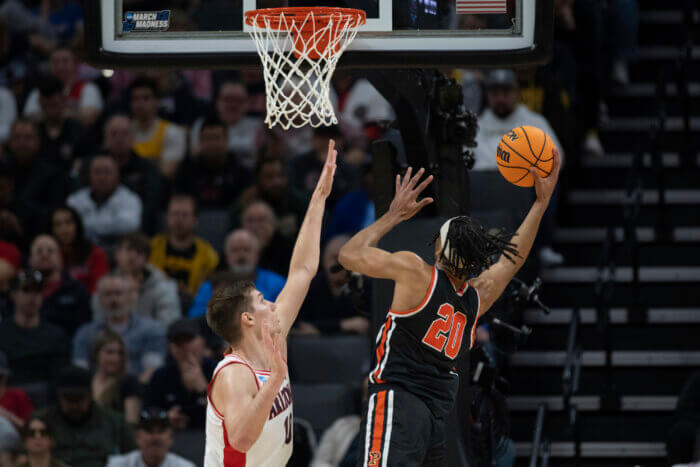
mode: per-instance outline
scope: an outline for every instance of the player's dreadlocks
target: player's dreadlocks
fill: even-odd
[[[512,236],[502,229],[494,233],[489,233],[485,228],[468,216],[460,216],[451,219],[444,224],[431,243],[432,245],[440,237],[442,249],[436,261],[444,261],[451,268],[451,272],[456,276],[470,278],[476,276],[492,265],[494,256],[502,254],[509,260],[514,263],[514,257],[519,257],[516,245],[510,241]]]

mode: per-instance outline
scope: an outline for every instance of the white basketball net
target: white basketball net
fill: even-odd
[[[307,124],[314,127],[338,124],[331,101],[329,89],[332,76],[340,57],[357,33],[357,26],[364,23],[364,19],[343,13],[331,14],[326,24],[317,25],[312,10],[304,19],[280,14],[279,19],[270,17],[264,14],[254,15],[250,31],[263,65],[266,90],[266,124],[271,128],[277,124],[286,130],[292,127],[299,128]],[[307,28],[304,37],[300,31]]]

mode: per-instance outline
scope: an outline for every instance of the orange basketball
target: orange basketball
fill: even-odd
[[[553,165],[553,151],[555,147],[552,138],[539,128],[528,126],[519,126],[502,137],[497,149],[497,162],[500,172],[509,182],[522,187],[530,187],[534,185],[534,180],[529,171],[529,167],[535,167],[539,175],[545,178],[550,175]]]

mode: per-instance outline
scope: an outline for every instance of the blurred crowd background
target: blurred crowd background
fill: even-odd
[[[391,107],[360,73],[335,72],[332,95],[339,121],[338,126],[284,131],[264,127],[265,96],[261,70],[225,71],[193,70],[149,71],[97,70],[84,62],[82,2],[69,0],[5,0],[0,6],[0,465],[105,466],[107,456],[138,450],[155,465],[190,465],[181,457],[164,457],[178,432],[193,431],[202,439],[207,383],[225,345],[210,333],[203,319],[208,299],[219,285],[235,279],[252,279],[268,300],[274,300],[283,286],[294,241],[332,138],[339,150],[338,172],[324,223],[321,264],[293,332],[297,336],[367,335],[370,331],[370,283],[357,292],[350,274],[337,266],[338,251],[348,238],[374,220],[369,145],[380,136],[383,123],[394,119]],[[496,171],[495,144],[506,131],[517,124],[535,124],[555,136],[569,165],[585,154],[605,157],[596,129],[610,88],[628,83],[627,64],[635,58],[637,4],[634,0],[557,0],[554,57],[548,66],[496,71],[444,70],[463,85],[465,107],[480,115],[476,171]],[[204,21],[218,0],[172,0],[172,23]],[[543,265],[561,264],[567,260],[544,241],[539,253]],[[488,17],[464,16],[460,24],[465,28],[488,28]],[[124,0],[125,9],[150,10],[155,2]],[[108,465],[134,465],[124,455]]]

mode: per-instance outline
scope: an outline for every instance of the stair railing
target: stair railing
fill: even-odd
[[[615,228],[609,225],[602,249],[598,267],[598,274],[594,288],[598,325],[603,339],[605,359],[605,368],[606,382],[601,395],[601,406],[610,409],[618,409],[620,405],[620,399],[617,393],[614,382],[612,359],[612,333],[610,315],[610,302],[615,282],[615,273],[616,267],[614,259],[615,240]]]
[[[638,322],[642,321],[644,317],[644,311],[641,306],[640,295],[641,289],[640,285],[639,272],[640,263],[639,258],[639,249],[637,229],[640,225],[640,217],[643,200],[643,154],[641,145],[637,145],[633,158],[633,162],[628,174],[626,193],[623,202],[623,220],[624,242],[627,247],[631,261],[632,283],[632,302],[629,308],[630,320]],[[659,193],[660,199],[663,194]]]
[[[650,149],[651,161],[656,179],[658,196],[657,213],[654,231],[656,238],[660,240],[670,240],[670,229],[666,222],[666,194],[665,171],[661,150],[663,146],[666,130],[666,103],[668,98],[666,90],[668,86],[663,68],[657,77],[655,96],[655,104],[657,116],[657,120],[653,122],[650,128]]]
[[[691,143],[691,129],[690,125],[691,107],[691,101],[688,87],[690,76],[690,67],[693,60],[692,53],[694,44],[696,0],[685,0],[683,8],[683,24],[681,44],[681,55],[676,63],[677,69],[677,94],[681,107],[681,112],[683,124],[683,133],[682,164],[685,166],[690,166],[695,164],[694,160],[695,155],[692,150]]]
[[[572,312],[572,318],[569,325],[566,354],[562,376],[562,395],[564,407],[564,412],[567,416],[569,425],[574,443],[574,465],[578,466],[581,460],[581,440],[580,419],[577,406],[572,403],[572,397],[578,393],[579,383],[582,361],[582,349],[580,343],[580,312],[578,307],[575,307]]]
[[[546,403],[541,403],[538,407],[534,430],[530,456],[529,467],[541,467],[546,464],[541,463],[543,458],[548,460],[550,445],[548,441],[544,439],[544,427],[548,408]]]

